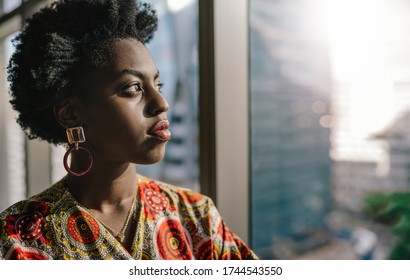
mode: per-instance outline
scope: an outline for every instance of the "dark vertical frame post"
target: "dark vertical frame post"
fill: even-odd
[[[214,69],[215,65],[214,56],[214,0],[199,0],[199,79],[199,122],[200,132],[199,136],[200,158],[199,162],[200,172],[199,181],[200,179],[201,192],[211,197],[216,203],[216,139],[215,135],[216,131],[215,126],[215,73]]]

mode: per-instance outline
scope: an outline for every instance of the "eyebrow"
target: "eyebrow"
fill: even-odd
[[[115,75],[114,79],[116,79],[122,76],[123,75],[131,75],[141,79],[144,79],[145,77],[146,76],[142,73],[136,70],[130,69],[124,69],[121,71],[116,75]],[[154,80],[158,78],[159,78],[160,74],[158,70],[157,71],[154,77]]]

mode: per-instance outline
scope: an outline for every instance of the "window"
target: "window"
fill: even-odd
[[[0,133],[2,134],[0,146],[0,167],[0,186],[0,209],[3,210],[12,203],[25,198],[26,193],[25,168],[25,139],[24,134],[18,125],[15,121],[16,115],[9,104],[9,97],[7,94],[7,87],[5,67],[13,49],[10,39],[16,34],[12,33],[5,36],[0,42],[0,62],[2,66],[0,81],[1,88],[0,95],[0,102],[1,106],[0,115]],[[7,28],[1,29],[8,33],[13,32],[14,27],[18,26],[18,19],[9,22]]]
[[[328,258],[332,259],[387,258],[394,242],[388,228],[373,222],[363,216],[364,198],[375,192],[409,192],[410,150],[408,131],[410,95],[409,57],[408,52],[409,41],[405,35],[410,28],[409,14],[410,8],[403,0],[384,0],[376,3],[370,0],[350,1],[286,1],[250,0],[249,4],[250,44],[250,203],[251,241],[253,247],[262,258]],[[366,239],[366,247],[359,250],[351,245],[352,235],[360,241]],[[320,245],[325,245],[319,253],[315,250]]]

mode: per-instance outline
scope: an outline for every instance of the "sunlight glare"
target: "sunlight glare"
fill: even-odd
[[[167,4],[170,11],[175,12],[177,12],[192,4],[195,1],[193,0],[167,0]]]
[[[329,0],[328,11],[328,33],[332,74],[332,79],[336,85],[340,85],[342,89],[338,93],[337,100],[342,103],[343,112],[337,112],[339,116],[344,115],[335,120],[339,129],[343,129],[342,139],[335,139],[341,146],[351,144],[353,139],[359,142],[365,142],[373,135],[384,129],[392,122],[399,112],[393,101],[394,89],[393,64],[389,61],[392,50],[388,48],[391,38],[398,36],[400,20],[399,8],[388,0]],[[340,147],[339,151],[347,150]],[[344,157],[339,152],[338,156]]]

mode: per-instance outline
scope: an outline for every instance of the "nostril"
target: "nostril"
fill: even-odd
[[[163,113],[168,111],[169,107],[170,106],[164,106],[157,108],[157,110],[153,113],[156,115]]]

